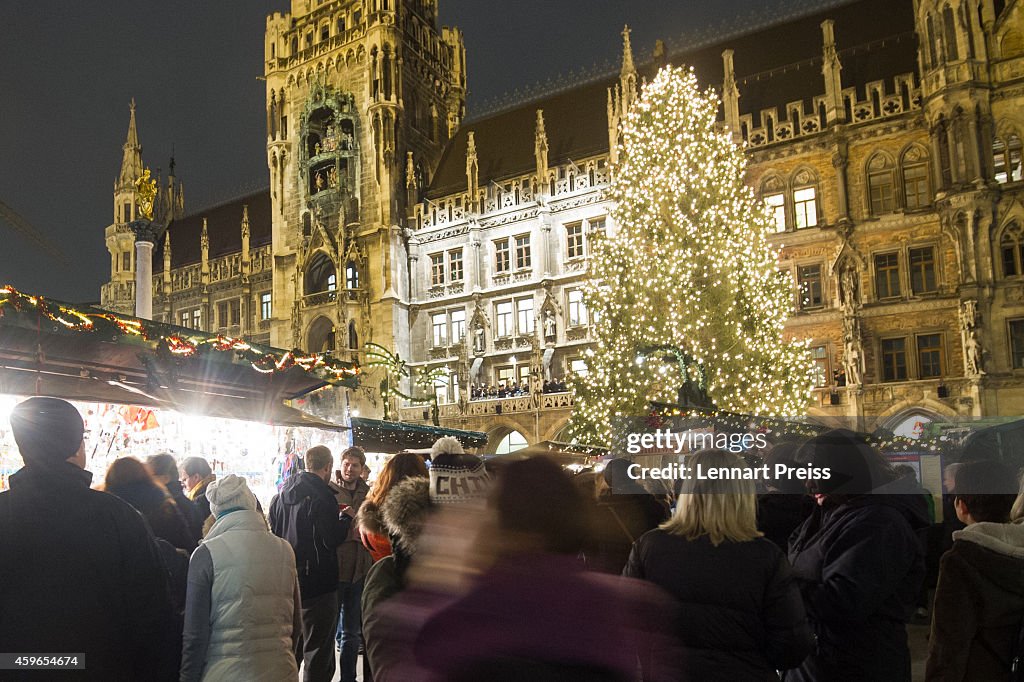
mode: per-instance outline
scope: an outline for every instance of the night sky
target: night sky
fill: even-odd
[[[66,253],[72,265],[62,265],[0,218],[0,283],[69,301],[97,301],[110,267],[102,232],[112,219],[112,186],[120,166],[130,98],[135,97],[144,163],[166,171],[173,148],[179,179],[184,181],[187,213],[267,184],[263,71],[263,35],[266,14],[289,9],[288,0],[198,0],[170,2],[133,1],[4,0],[0,20],[0,199]],[[573,74],[618,68],[623,23],[631,25],[635,59],[644,62],[658,37],[673,51],[798,13],[838,4],[843,0],[533,0],[509,2],[487,0],[440,0],[441,23],[459,26],[464,32],[469,73],[469,116],[493,105],[506,92],[535,90],[538,83],[571,81]]]

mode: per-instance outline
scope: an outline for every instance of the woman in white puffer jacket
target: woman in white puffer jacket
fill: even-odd
[[[207,493],[215,523],[190,559],[180,680],[184,682],[228,680],[267,681],[297,680],[298,672],[294,651],[302,632],[300,598],[293,551],[287,542],[271,534],[263,517],[256,509],[256,499],[242,478],[230,475],[209,484]]]

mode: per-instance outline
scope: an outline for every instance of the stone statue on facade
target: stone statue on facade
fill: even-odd
[[[474,337],[473,342],[474,352],[477,354],[483,354],[485,351],[485,331],[482,322],[478,321],[474,328]]]
[[[850,316],[844,318],[843,346],[844,346],[843,362],[847,385],[861,385],[863,380],[864,366],[864,355],[859,325],[855,317]]]
[[[959,313],[959,320],[964,356],[964,365],[965,375],[976,377],[984,374],[983,365],[983,351],[977,336],[977,327],[978,315],[976,298],[962,301]]]
[[[969,376],[979,376],[985,374],[982,364],[982,348],[977,338],[977,334],[976,330],[972,329],[965,332],[964,343],[965,365],[965,373]]]
[[[851,316],[858,305],[859,297],[859,277],[854,263],[848,260],[842,267],[840,275],[840,306],[843,312],[844,316]]]
[[[544,333],[545,338],[552,338],[556,336],[556,321],[554,312],[550,309],[545,311],[543,323]]]

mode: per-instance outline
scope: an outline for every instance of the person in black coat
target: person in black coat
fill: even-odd
[[[910,681],[911,665],[905,625],[912,613],[924,573],[924,549],[916,532],[928,524],[927,507],[921,495],[899,478],[878,452],[859,436],[847,430],[834,430],[811,439],[798,451],[797,460],[809,462],[822,479],[809,482],[818,506],[791,538],[789,555],[817,640],[817,650],[786,678],[788,682],[807,680],[834,682],[871,680]]]
[[[303,638],[296,656],[303,669],[303,679],[308,682],[332,679],[337,665],[334,644],[339,615],[337,592],[339,570],[337,548],[347,538],[354,512],[350,507],[341,512],[333,492],[328,485],[333,469],[333,456],[326,446],[315,446],[306,453],[305,462],[308,470],[289,478],[270,504],[269,522],[271,531],[291,544],[295,554],[302,604]]]
[[[0,646],[5,652],[84,653],[87,679],[110,681],[177,680],[178,673],[175,625],[165,572],[151,534],[141,516],[126,503],[113,495],[89,489],[91,474],[85,470],[84,426],[79,412],[67,402],[51,398],[31,398],[16,406],[11,416],[12,430],[26,466],[10,477],[11,489],[0,494]],[[46,673],[4,671],[4,679],[48,679]]]
[[[640,538],[634,546],[622,575],[651,581],[675,597],[679,603],[679,616],[673,623],[683,651],[678,666],[681,680],[779,680],[776,671],[795,667],[813,650],[813,638],[790,566],[782,552],[756,529],[754,481],[693,479],[684,480],[673,518]],[[691,470],[699,464],[703,470],[745,467],[740,457],[722,450],[706,450],[687,458]],[[670,679],[657,671],[647,671],[649,679]]]
[[[205,518],[200,518],[200,512],[185,493],[180,478],[178,465],[174,457],[168,453],[160,453],[146,458],[145,466],[156,482],[162,484],[172,498],[188,524],[189,530],[196,544],[203,538],[202,528]]]
[[[145,517],[156,537],[161,538],[190,555],[197,545],[197,541],[193,536],[185,516],[166,490],[159,484],[155,482],[148,471],[141,462],[131,457],[122,457],[111,463],[106,473],[103,488],[107,492],[116,495],[130,504]]]
[[[584,551],[587,567],[592,570],[616,574],[621,573],[629,556],[633,543],[648,531],[656,527],[668,518],[668,507],[627,475],[631,461],[624,459],[612,459],[606,466],[601,480],[606,484],[598,496],[597,502],[591,509],[593,520],[592,540]]]
[[[766,491],[758,496],[757,503],[758,528],[765,536],[785,553],[788,549],[789,538],[795,529],[801,525],[814,509],[814,503],[808,494],[804,482],[794,477],[783,476],[778,478],[773,477],[765,483]],[[764,460],[770,471],[774,472],[776,465],[781,464],[790,467],[796,467],[795,455],[799,445],[791,442],[784,442],[776,445],[768,454]]]

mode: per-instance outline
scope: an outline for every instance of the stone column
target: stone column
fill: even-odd
[[[837,145],[832,157],[832,164],[835,170],[838,207],[839,211],[838,220],[841,223],[849,221],[849,207],[846,170],[848,163],[845,152],[845,145]]]
[[[152,253],[154,245],[157,240],[157,229],[150,220],[138,220],[129,224],[135,236],[135,256],[136,260],[135,277],[135,316],[147,320],[152,320],[153,289]]]

